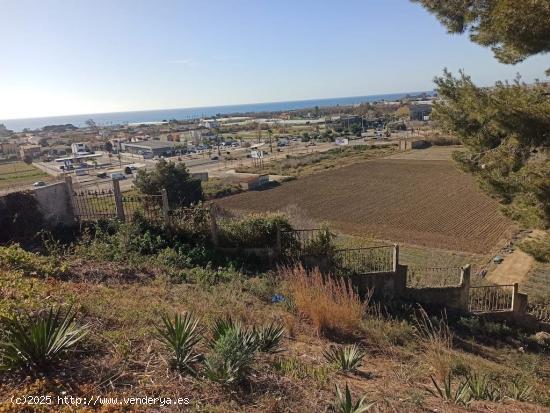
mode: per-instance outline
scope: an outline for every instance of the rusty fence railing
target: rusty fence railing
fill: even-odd
[[[386,245],[373,247],[359,248],[336,250],[334,253],[332,265],[341,272],[349,274],[361,274],[391,272],[396,271],[397,259],[397,246],[393,245]]]
[[[515,289],[515,285],[500,285],[496,286],[471,286],[469,290],[469,311],[473,313],[498,312],[511,311],[513,310]]]

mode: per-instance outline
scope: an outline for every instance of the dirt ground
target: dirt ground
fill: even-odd
[[[458,170],[452,161],[430,160],[377,159],[307,176],[268,190],[248,192],[216,201],[221,207],[234,210],[263,212],[268,211],[282,211],[296,205],[317,222],[326,222],[333,228],[346,233],[411,244],[443,249],[476,253],[487,253],[503,238],[507,237],[512,224],[500,214],[498,202],[480,191],[473,177]]]

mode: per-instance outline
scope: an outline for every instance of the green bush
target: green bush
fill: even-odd
[[[72,312],[70,307],[63,315],[60,307],[55,311],[51,307],[45,316],[29,317],[25,320],[14,317],[3,317],[0,321],[5,332],[5,336],[0,344],[0,368],[5,369],[24,369],[42,372],[48,370],[53,362],[59,359],[69,350],[76,346],[87,334],[87,326],[78,327],[75,323],[76,314]]]
[[[49,276],[61,275],[65,273],[67,269],[65,265],[59,262],[56,257],[44,257],[34,253],[26,251],[17,244],[14,244],[6,247],[0,247],[0,266],[7,269],[22,271],[24,275]]]
[[[533,256],[537,261],[546,263],[550,262],[550,233],[546,232],[541,237],[537,238],[528,239],[523,241],[519,244],[519,248],[525,252]]]
[[[286,218],[280,215],[262,215],[256,214],[243,218],[239,219],[221,220],[219,226],[219,241],[221,246],[233,248],[274,248],[277,244],[277,233],[279,228],[282,235],[293,228]]]

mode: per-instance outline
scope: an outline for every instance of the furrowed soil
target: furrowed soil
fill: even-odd
[[[334,229],[351,234],[374,237],[380,239],[457,251],[485,254],[510,233],[513,224],[499,213],[499,203],[480,191],[473,177],[458,170],[451,161],[437,160],[377,159],[303,177],[273,189],[243,193],[215,201],[223,208],[238,211],[282,211],[295,205],[315,221],[326,222]]]

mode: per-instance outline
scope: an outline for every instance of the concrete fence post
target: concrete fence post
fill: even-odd
[[[123,205],[122,196],[120,188],[120,184],[118,180],[114,179],[112,181],[113,186],[113,190],[115,202],[116,214],[117,218],[122,221],[125,221],[125,215]]]
[[[469,311],[469,295],[470,285],[471,267],[470,263],[461,268],[460,282],[461,292],[460,297],[459,308],[465,311]]]
[[[393,272],[397,272],[398,267],[399,263],[399,245],[394,243],[393,248],[392,266],[392,270]]]
[[[513,284],[513,289],[511,307],[512,312],[518,312],[520,304],[518,296],[519,290],[519,286],[518,282]]]
[[[169,210],[170,212],[169,206],[168,197],[166,189],[162,189],[161,191],[162,199],[162,207],[163,217],[165,225],[169,225],[170,223],[170,219]]]
[[[64,179],[69,199],[69,204],[70,202],[69,209],[71,216],[72,214],[73,221],[76,216],[75,210],[76,212],[77,207],[74,195],[74,189],[72,181],[72,177],[67,175]]]
[[[211,238],[214,246],[217,247],[219,242],[218,235],[218,228],[217,224],[216,215],[215,205],[211,203],[210,208]]]

